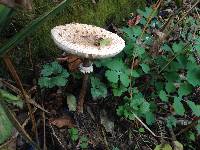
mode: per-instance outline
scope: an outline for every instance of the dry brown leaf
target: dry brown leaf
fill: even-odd
[[[66,127],[71,128],[76,126],[73,124],[72,118],[68,116],[64,116],[64,117],[57,118],[53,118],[49,119],[49,123],[58,127],[59,128],[61,128]]]
[[[68,68],[71,72],[75,72],[79,70],[79,66],[81,62],[82,63],[81,59],[77,56],[73,55],[68,55],[62,58],[57,58],[57,60],[63,62],[67,62]]]

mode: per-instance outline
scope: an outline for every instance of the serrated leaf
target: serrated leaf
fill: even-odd
[[[96,77],[91,77],[91,92],[92,96],[95,100],[97,98],[106,97],[107,95],[107,87],[104,85],[106,84],[104,84]]]
[[[168,93],[172,93],[176,91],[176,87],[174,86],[173,82],[167,82],[165,86],[165,88]]]
[[[77,107],[76,98],[74,95],[70,94],[68,95],[67,96],[67,104],[70,112],[71,111],[76,111],[76,105]]]
[[[141,27],[139,26],[135,26],[132,28],[134,36],[137,37],[141,35],[142,31]]]
[[[132,70],[131,72],[131,76],[136,78],[140,77],[140,75],[136,70]]]
[[[145,114],[146,123],[149,125],[152,125],[155,121],[155,115],[151,112],[149,112]]]
[[[120,76],[120,80],[122,84],[126,87],[128,87],[130,83],[130,81],[129,76],[123,73],[121,73]]]
[[[197,105],[193,102],[189,100],[188,99],[187,103],[190,108],[195,116],[200,117],[200,105]]]
[[[69,134],[71,139],[73,140],[71,141],[77,141],[78,139],[78,129],[74,128],[69,128],[71,129],[68,129]]]
[[[173,43],[172,48],[175,53],[178,53],[183,52],[184,47],[184,43],[181,41],[178,43]]]
[[[122,85],[118,85],[120,86],[114,87],[112,89],[114,97],[115,96],[121,96],[126,90],[127,92],[127,88]]]
[[[192,88],[193,88],[190,84],[186,83],[182,83],[184,84],[181,84],[179,90],[178,88],[178,93],[179,97],[180,97],[190,94],[192,92]]]
[[[51,63],[51,68],[52,66],[53,73],[57,74],[61,73],[63,69],[61,65],[56,61],[55,61]]]
[[[183,116],[185,112],[185,109],[182,103],[181,104],[181,99],[177,97],[175,97],[174,100],[173,107],[177,115],[179,115]]]
[[[62,77],[63,76],[55,76],[57,77],[53,77],[49,80],[52,80],[50,81],[52,85],[61,86],[65,86],[66,85],[68,80],[67,79]]]
[[[112,60],[108,60],[108,61],[104,63],[104,66],[108,67],[110,70],[117,71],[121,71],[125,66],[123,61],[121,60],[123,59],[110,59]]]
[[[168,128],[172,128],[173,126],[176,127],[176,118],[173,116],[168,116],[167,119],[167,126]]]
[[[162,90],[159,92],[159,95],[160,99],[164,102],[168,102],[168,98],[166,92]]]
[[[147,101],[144,101],[140,107],[141,114],[142,113],[144,114],[149,111],[150,105]]]
[[[146,73],[148,73],[150,70],[149,65],[145,64],[140,64],[140,66],[141,66],[143,71]]]
[[[108,81],[112,82],[113,83],[118,83],[119,79],[119,73],[115,71],[109,70],[107,70],[105,74],[106,78],[107,76]]]
[[[166,72],[164,75],[167,81],[168,80],[169,82],[173,82],[177,80],[178,78],[179,80],[179,76],[178,73],[173,71],[174,72]]]
[[[195,68],[195,69],[188,70],[187,75],[187,81],[194,86],[200,86],[200,69],[199,68]]]
[[[160,144],[159,146],[158,144],[154,150],[172,150],[172,147],[168,144]]]

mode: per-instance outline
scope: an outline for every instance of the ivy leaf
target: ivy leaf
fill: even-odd
[[[161,90],[159,94],[160,99],[164,102],[168,102],[168,98],[166,92],[162,90]]]
[[[196,69],[188,70],[187,75],[187,81],[194,86],[200,86],[200,69],[198,68],[194,68]]]
[[[188,99],[187,103],[190,108],[195,116],[200,117],[200,105],[197,105],[193,102],[189,100]]]
[[[174,100],[173,107],[177,115],[179,115],[183,116],[185,112],[185,109],[182,103],[181,104],[181,100],[180,97],[175,97]]]
[[[178,88],[178,93],[179,97],[180,97],[190,94],[192,91],[192,86],[191,85],[187,83],[183,83],[182,85],[181,83],[179,90]]]
[[[176,91],[176,87],[174,86],[173,82],[167,82],[165,86],[165,88],[168,93],[172,93]]]
[[[150,69],[148,65],[143,63],[144,64],[140,64],[140,66],[141,66],[143,71],[146,73],[147,73],[151,70]]]
[[[111,70],[107,70],[105,74],[106,78],[107,76],[108,81],[112,82],[113,83],[118,83],[119,79],[119,73],[115,71]]]
[[[120,76],[120,80],[122,84],[126,87],[128,87],[130,82],[129,76],[123,73],[121,73]]]
[[[175,53],[179,53],[183,51],[184,47],[184,43],[181,41],[178,43],[173,43],[172,48]]]

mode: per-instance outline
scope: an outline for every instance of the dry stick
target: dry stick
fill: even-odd
[[[13,135],[8,141],[1,145],[0,146],[0,150],[2,149],[10,143],[13,141],[11,140],[14,140],[19,134],[20,133],[16,130]],[[25,120],[21,126],[24,128],[27,124],[30,119],[30,116],[28,116]],[[33,111],[34,114],[37,109],[36,107]]]
[[[4,56],[6,57],[3,57],[3,59],[9,71],[14,79],[15,79],[16,83],[19,87],[22,93],[22,95],[26,105],[27,105],[30,115],[30,116],[32,123],[32,130],[34,131],[37,141],[38,139],[38,134],[36,126],[35,118],[30,104],[29,104],[27,96],[26,96],[27,94],[25,90],[17,73],[16,70],[13,65],[9,57],[8,56]]]
[[[46,113],[42,112],[43,122],[43,150],[47,150],[46,141],[46,129],[45,127],[46,123],[46,119],[45,114]],[[43,104],[42,105],[43,107]]]
[[[0,81],[8,88],[17,94],[21,96],[22,96],[22,92],[16,87],[4,80],[0,78]],[[39,109],[49,114],[50,114],[50,112],[46,110],[38,104],[33,100],[31,99],[29,95],[25,95],[27,96],[27,101],[34,106]]]
[[[178,136],[185,132],[194,127],[198,124],[198,122],[200,119],[200,117],[198,117],[197,120],[192,121],[192,123],[187,126],[179,132],[175,135]]]

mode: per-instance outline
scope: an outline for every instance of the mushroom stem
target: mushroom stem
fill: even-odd
[[[80,93],[79,98],[77,109],[78,113],[83,113],[84,98],[85,98],[86,93],[88,85],[89,75],[89,73],[85,73],[83,77],[82,86]],[[83,67],[89,67],[91,65],[89,59],[84,59],[83,63]]]

